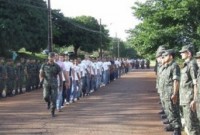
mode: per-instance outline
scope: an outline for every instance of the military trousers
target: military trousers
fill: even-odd
[[[2,93],[5,88],[5,80],[4,79],[0,79],[0,97]]]
[[[56,102],[58,93],[58,87],[57,82],[56,84],[52,84],[48,85],[49,84],[43,84],[43,97],[46,102],[50,102],[51,104],[52,110],[55,110],[56,106]]]
[[[199,121],[197,117],[197,113],[196,111],[194,112],[192,111],[189,104],[185,105],[182,106],[183,112],[183,116],[185,120],[185,126],[187,127],[189,134],[190,135],[200,135],[199,125]]]
[[[175,103],[177,104],[173,104],[173,102],[169,99],[165,99],[165,111],[167,115],[168,121],[169,119],[170,124],[173,128],[177,128],[175,129],[181,128],[181,122],[180,111],[179,102]]]

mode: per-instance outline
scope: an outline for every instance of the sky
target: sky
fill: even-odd
[[[95,18],[99,21],[101,18],[101,24],[103,24],[107,25],[107,28],[111,37],[117,37],[125,41],[128,36],[128,35],[125,31],[133,28],[140,22],[133,15],[133,11],[131,8],[134,4],[134,2],[138,1],[142,2],[145,0],[51,0],[51,8],[54,9],[60,9],[63,14],[67,17],[73,17],[85,15],[87,16],[91,16]]]

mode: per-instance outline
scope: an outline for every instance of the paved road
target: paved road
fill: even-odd
[[[155,78],[153,70],[135,70],[135,71],[123,76],[123,77],[102,88],[90,96],[84,98],[73,104],[64,107],[62,112],[56,112],[56,118],[51,118],[50,112],[46,109],[46,105],[42,99],[42,91],[39,90],[3,99],[0,100],[0,135],[170,135],[171,133],[164,132],[162,123],[158,114],[160,110],[160,106],[158,103],[158,97],[155,91]]]

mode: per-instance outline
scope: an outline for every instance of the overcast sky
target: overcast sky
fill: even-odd
[[[133,27],[139,23],[139,22],[133,15],[133,11],[131,8],[137,0],[51,0],[51,5],[52,9],[60,9],[63,14],[67,17],[74,17],[83,15],[90,16],[91,16],[99,20],[101,19],[102,24],[103,24],[107,25],[107,29],[109,29],[110,33],[109,32],[110,36],[115,37],[117,32],[117,35],[120,39],[125,40],[128,36],[125,31],[131,28],[135,28]],[[138,0],[141,1],[145,1],[143,0]]]

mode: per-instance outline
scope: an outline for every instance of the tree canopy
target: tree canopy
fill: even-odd
[[[47,44],[47,36],[46,38],[47,32],[47,8],[46,3],[42,0],[0,0],[0,13],[1,11],[0,18],[0,47],[1,47],[0,51],[1,55],[5,55],[8,51],[14,50],[14,51],[18,50],[23,47],[27,50],[32,52],[36,52],[48,45]]]
[[[142,21],[142,22],[133,29],[129,31],[130,33],[129,41],[140,55],[149,57],[153,57],[157,48],[161,45],[165,45],[169,48],[180,49],[182,45],[189,44],[194,44],[197,48],[199,47],[200,39],[200,2],[197,0],[189,0],[191,1],[185,0],[148,0],[144,3],[136,2],[136,6],[132,7],[135,16]]]

